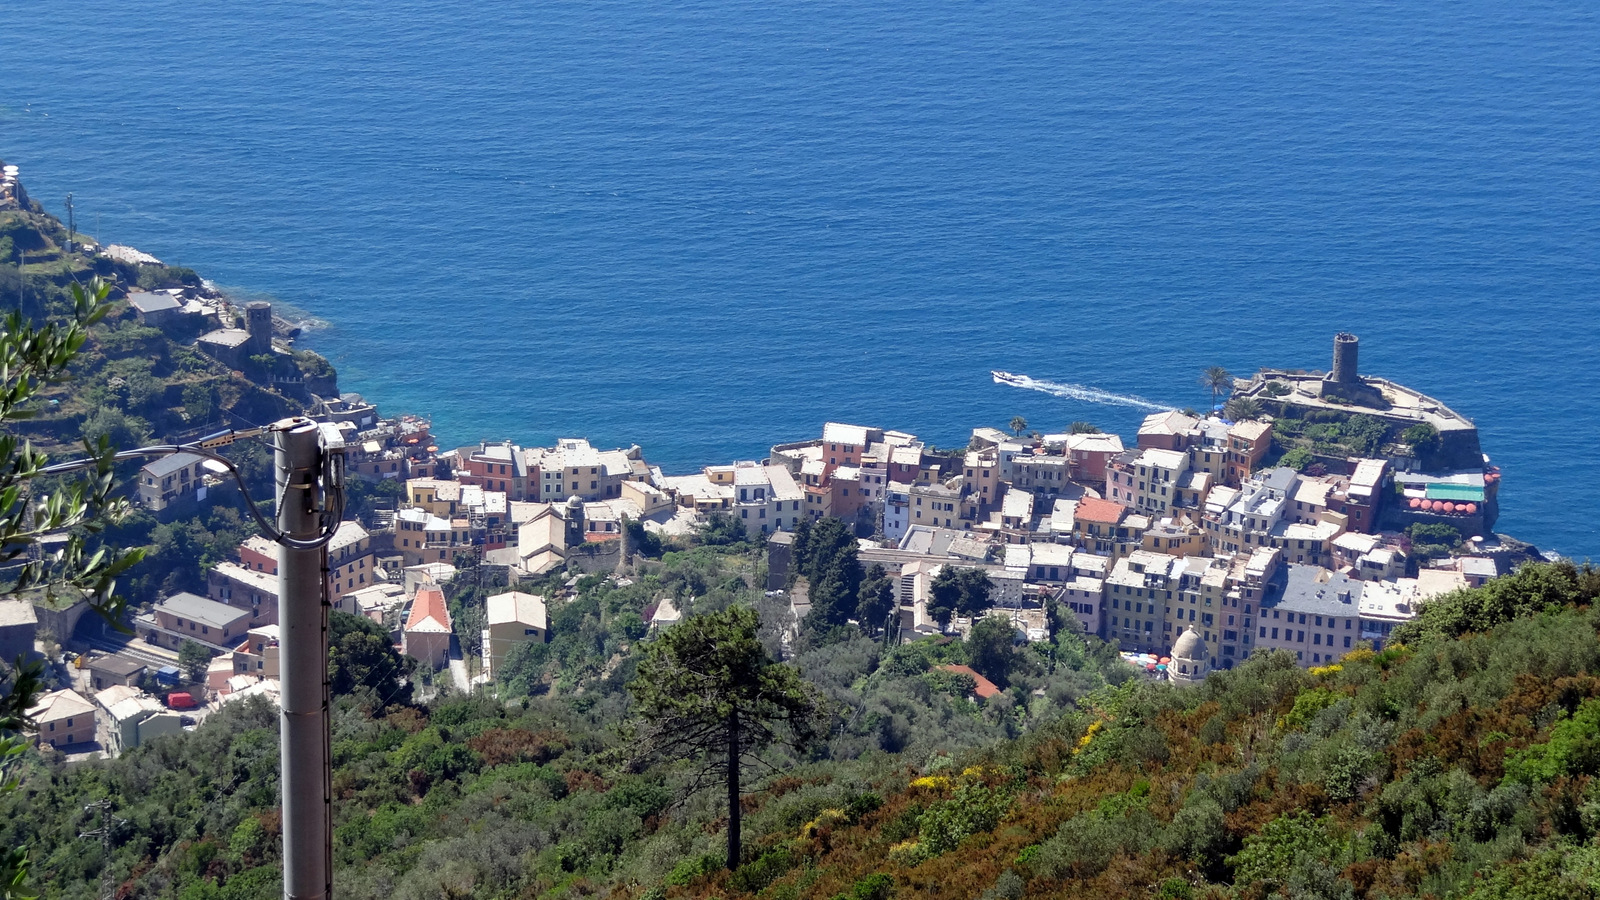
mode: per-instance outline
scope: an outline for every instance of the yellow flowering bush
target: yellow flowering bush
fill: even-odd
[[[801,839],[815,839],[823,829],[844,821],[849,817],[844,809],[831,808],[824,810],[813,820],[803,825],[800,831]]]
[[[1090,744],[1093,738],[1103,727],[1103,720],[1096,720],[1090,724],[1085,733],[1078,741],[1073,751],[1074,756],[1086,749]]]

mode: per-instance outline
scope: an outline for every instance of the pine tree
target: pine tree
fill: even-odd
[[[928,613],[942,628],[947,628],[952,618],[957,614],[969,617],[982,613],[992,605],[989,599],[993,583],[982,569],[947,566],[943,567],[930,586]]]
[[[691,617],[669,629],[644,648],[635,679],[627,685],[635,700],[640,750],[638,760],[661,757],[694,761],[691,792],[719,782],[726,788],[729,814],[727,868],[736,869],[741,861],[741,772],[746,766],[763,764],[762,751],[775,743],[801,748],[816,737],[822,721],[823,701],[817,691],[792,667],[770,659],[757,636],[759,621],[754,609],[736,606],[717,613]]]
[[[878,633],[895,609],[895,584],[881,565],[874,565],[868,573],[859,590],[856,618],[863,631],[870,636]]]
[[[830,517],[818,521],[809,533],[806,574],[808,578],[811,612],[808,616],[808,627],[818,630],[846,624],[857,612],[862,574],[857,540],[849,528],[839,519]]]

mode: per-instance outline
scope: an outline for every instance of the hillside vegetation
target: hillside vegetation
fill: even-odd
[[[47,402],[35,417],[14,427],[43,447],[67,450],[82,436],[110,435],[118,446],[127,447],[209,426],[227,427],[252,422],[268,422],[301,409],[297,401],[265,388],[194,349],[199,322],[170,333],[140,324],[131,310],[123,306],[94,328],[73,369],[73,380],[42,393]],[[114,297],[136,290],[200,287],[201,279],[190,269],[157,265],[135,265],[66,249],[67,231],[57,219],[40,211],[0,211],[0,299],[37,321],[61,318],[71,310],[69,287],[98,275],[114,286]]]
[[[940,663],[971,661],[968,644],[928,640],[891,649],[857,632],[801,633],[793,665],[830,700],[830,735],[802,756],[774,750],[744,803],[745,864],[731,873],[721,866],[725,812],[716,793],[688,793],[684,764],[630,768],[629,692],[645,612],[663,594],[700,613],[744,603],[775,613],[754,588],[760,557],[737,545],[669,553],[628,587],[588,577],[553,608],[555,642],[522,659],[499,687],[504,699],[446,694],[418,704],[393,676],[402,667],[384,643],[341,626],[334,683],[343,686],[334,726],[337,888],[340,897],[1014,898],[1028,896],[1177,898],[1358,897],[1582,898],[1600,896],[1600,612],[1600,574],[1568,565],[1530,564],[1511,577],[1440,600],[1385,653],[1355,652],[1338,665],[1303,672],[1284,654],[1262,654],[1191,689],[1133,679],[1107,646],[1065,630],[1051,643],[1014,651],[1008,690],[980,707]],[[36,761],[0,812],[0,840],[33,845],[47,897],[98,897],[110,881],[122,897],[243,898],[277,896],[277,715],[266,705],[242,704],[218,714],[192,734],[157,741],[118,760],[70,769]],[[109,852],[76,836],[92,824],[82,806],[106,798],[118,818]]]
[[[82,440],[106,437],[121,450],[171,440],[186,440],[220,429],[267,423],[304,410],[304,402],[267,387],[198,351],[193,344],[202,323],[175,324],[165,331],[141,324],[127,304],[117,303],[108,317],[93,325],[64,382],[42,385],[28,416],[5,422],[5,429],[58,459],[80,455]],[[36,209],[0,211],[0,305],[19,309],[35,323],[65,320],[72,311],[71,286],[99,277],[112,285],[114,298],[131,291],[198,287],[202,282],[194,271],[179,267],[128,263],[82,252],[83,235],[69,253],[67,230],[55,217]],[[139,511],[107,538],[117,547],[146,547],[150,560],[121,582],[120,591],[136,606],[182,590],[204,592],[203,569],[232,556],[242,537],[255,531],[235,498],[223,498],[192,515],[160,523],[154,515]],[[262,441],[242,441],[228,450],[257,499],[271,496],[271,452]],[[327,361],[306,351],[292,357],[304,375],[331,384],[336,377]],[[131,493],[140,462],[132,460],[119,466],[119,480]],[[218,493],[234,489],[226,483]]]

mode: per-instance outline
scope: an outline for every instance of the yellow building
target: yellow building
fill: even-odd
[[[461,497],[462,485],[454,481],[430,478],[416,478],[406,481],[406,487],[408,506],[422,508],[434,515],[445,519],[458,514]]]
[[[493,675],[514,648],[522,643],[543,642],[548,640],[547,609],[545,597],[513,591],[487,597],[483,657],[486,674]]]

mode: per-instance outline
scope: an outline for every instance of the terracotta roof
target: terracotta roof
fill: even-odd
[[[1128,508],[1116,502],[1097,498],[1084,498],[1078,502],[1074,515],[1076,520],[1115,524],[1120,521],[1127,512]]]
[[[988,699],[1001,693],[1000,689],[991,681],[968,666],[964,665],[942,665],[937,668],[942,670],[971,676],[975,683],[974,693],[981,699]]]
[[[411,632],[449,633],[451,629],[451,621],[442,591],[438,587],[418,589],[405,630]]]

